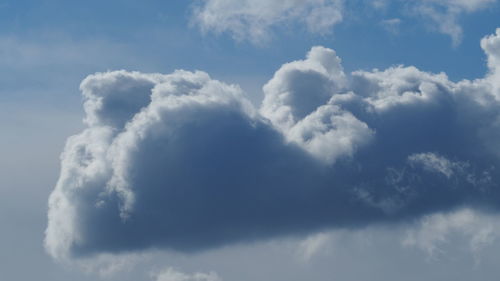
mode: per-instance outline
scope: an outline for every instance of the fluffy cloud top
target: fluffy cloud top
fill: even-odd
[[[487,78],[490,83],[493,88],[493,92],[497,100],[500,98],[500,28],[496,29],[496,34],[491,35],[486,37],[481,40],[481,47],[486,51],[488,58],[487,63],[488,61],[489,73]]]
[[[483,39],[481,45],[487,54],[490,71],[485,78],[473,81],[452,82],[443,74],[425,73],[413,67],[394,67],[381,71],[357,71],[346,76],[334,51],[323,47],[313,47],[305,59],[283,65],[264,87],[265,98],[261,107],[256,110],[238,87],[213,80],[204,72],[177,71],[168,75],[118,71],[91,75],[82,82],[87,129],[68,139],[62,158],[60,178],[50,198],[45,244],[50,254],[57,258],[79,257],[102,253],[117,253],[159,248],[190,252],[231,243],[288,235],[300,235],[332,228],[352,228],[379,222],[396,222],[463,206],[495,210],[500,206],[498,189],[500,152],[500,100],[498,79],[500,34],[498,29],[496,34]]]
[[[368,142],[373,135],[373,131],[363,122],[359,120],[348,111],[347,112],[330,100],[334,95],[344,90],[347,85],[347,79],[342,67],[340,59],[333,50],[322,47],[313,47],[307,56],[306,60],[297,61],[283,65],[263,88],[265,96],[260,112],[265,117],[270,120],[274,127],[281,131],[288,141],[298,144],[317,158],[321,159],[328,163],[333,163],[338,157],[353,154],[356,148]]]
[[[343,0],[287,0],[277,1],[255,0],[202,0],[200,4],[195,6],[194,17],[195,24],[198,24],[203,31],[212,31],[217,33],[228,32],[237,40],[247,40],[258,44],[268,39],[270,35],[270,30],[279,25],[297,22],[304,24],[310,32],[323,34],[331,32],[332,27],[342,20],[342,16]]]

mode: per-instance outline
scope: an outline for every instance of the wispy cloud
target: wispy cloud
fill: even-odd
[[[448,35],[452,38],[453,45],[456,46],[461,43],[463,36],[463,29],[459,23],[459,19],[462,15],[476,12],[487,8],[497,1],[495,0],[470,0],[472,1],[464,0],[424,0],[422,1],[417,1],[413,6],[415,12],[431,22],[430,26],[436,26],[438,32]]]
[[[195,5],[193,19],[194,23],[200,27],[202,31],[219,33],[228,32],[234,38],[241,41],[246,40],[259,45],[265,43],[271,38],[272,30],[278,26],[299,24],[303,25],[311,32],[321,34],[330,34],[334,25],[342,21],[343,17],[343,0],[286,0],[282,1],[220,0],[206,0],[200,1]]]
[[[371,5],[378,12],[382,14],[392,7],[397,10],[397,17],[382,21],[383,26],[392,32],[397,32],[402,18],[409,16],[405,11],[410,10],[410,15],[421,17],[420,23],[436,31],[450,36],[454,46],[460,45],[463,37],[463,30],[460,24],[460,20],[462,16],[482,11],[494,5],[498,0],[427,0],[411,1],[389,0],[365,1],[355,1],[346,5],[343,0],[310,0],[304,1],[290,0],[274,2],[270,1],[224,0],[203,0],[195,1],[192,19],[193,24],[197,26],[205,33],[213,33],[217,34],[228,33],[235,39],[239,41],[249,41],[257,45],[262,45],[270,41],[274,30],[280,27],[301,25],[306,27],[308,31],[312,33],[326,35],[331,34],[335,25],[339,24],[345,20],[349,20],[349,15],[364,16],[359,14],[364,9],[359,9],[359,5]]]
[[[158,273],[153,273],[152,275],[155,281],[223,281],[215,272],[203,273],[197,273],[189,274],[178,271],[171,267],[169,267]]]

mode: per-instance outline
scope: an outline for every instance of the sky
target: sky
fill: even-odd
[[[0,127],[3,131],[0,148],[0,280],[242,281],[320,280],[496,280],[499,272],[497,263],[500,251],[500,146],[500,2],[496,0],[286,0],[273,2],[261,0],[124,0],[118,1],[0,0]]]

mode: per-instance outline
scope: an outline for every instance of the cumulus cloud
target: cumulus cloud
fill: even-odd
[[[344,72],[335,51],[321,47],[313,47],[305,59],[283,65],[263,88],[265,95],[262,105],[257,109],[247,100],[239,87],[214,80],[204,72],[177,71],[168,75],[118,71],[91,75],[82,82],[87,129],[69,138],[62,156],[60,177],[50,197],[45,244],[49,253],[56,258],[83,257],[104,253],[115,254],[157,248],[191,252],[227,244],[290,235],[303,235],[333,228],[354,228],[376,223],[401,221],[465,206],[489,211],[498,209],[500,102],[497,77],[499,66],[500,31],[487,37],[480,42],[488,57],[489,72],[482,80],[451,82],[444,73],[436,74],[424,72],[412,67],[395,66],[385,70]],[[312,255],[325,238],[311,239],[303,255]]]
[[[497,28],[496,33],[492,35],[486,37],[481,40],[481,46],[485,51],[488,57],[488,64],[489,72],[487,78],[489,82],[493,88],[493,92],[497,100],[500,98],[500,28]]]
[[[194,23],[198,25],[202,31],[219,33],[228,32],[237,40],[247,40],[257,44],[264,42],[269,39],[272,28],[280,25],[298,23],[305,25],[309,31],[313,33],[326,34],[330,33],[334,25],[342,21],[343,0],[284,0],[280,1],[250,0],[201,0],[195,5],[193,19]]]
[[[276,72],[274,76],[263,88],[265,96],[260,112],[265,117],[270,120],[275,127],[282,132],[288,141],[298,144],[312,154],[328,163],[333,163],[338,157],[353,154],[356,148],[368,142],[373,135],[373,131],[363,122],[354,117],[350,112],[343,109],[330,100],[334,94],[339,93],[347,87],[347,80],[341,65],[341,61],[333,50],[322,47],[313,47],[305,60],[292,62],[284,65]]]
[[[102,250],[112,252],[146,248],[162,244],[166,247],[186,250],[199,248],[244,236],[257,237],[262,235],[258,228],[267,229],[299,204],[312,204],[314,200],[303,202],[301,195],[307,192],[308,184],[317,185],[309,179],[320,178],[316,161],[297,146],[284,145],[283,137],[258,116],[252,106],[243,96],[239,87],[212,80],[206,73],[178,71],[170,75],[148,75],[119,71],[92,75],[83,81],[81,88],[84,93],[88,128],[81,133],[69,139],[62,157],[63,166],[58,184],[50,198],[49,225],[47,229],[46,245],[52,255],[59,257],[69,253],[81,255]],[[129,97],[131,89],[145,94],[149,104],[141,104],[145,99]],[[290,220],[286,227],[298,228],[300,224]],[[157,84],[147,92],[142,92],[150,86],[151,80]],[[123,96],[126,101],[115,101],[118,96]],[[138,103],[130,107],[129,100],[134,100]],[[279,201],[284,201],[281,206],[275,204]],[[136,115],[130,114],[133,107]],[[277,227],[277,232],[285,231]]]

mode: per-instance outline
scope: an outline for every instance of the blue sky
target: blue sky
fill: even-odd
[[[216,76],[244,84],[254,84],[244,80],[257,79],[262,85],[280,64],[296,59],[305,53],[311,46],[320,45],[334,48],[342,58],[347,71],[377,68],[383,69],[396,64],[414,65],[423,70],[435,72],[445,71],[453,80],[481,77],[486,70],[484,54],[478,44],[479,40],[496,28],[495,20],[498,13],[498,3],[492,3],[483,11],[462,15],[459,20],[464,30],[464,40],[453,49],[449,36],[432,31],[432,24],[422,17],[405,15],[403,4],[398,1],[380,12],[361,0],[350,3],[343,22],[333,27],[332,32],[326,35],[310,34],[303,26],[273,27],[272,40],[257,47],[247,42],[235,42],[228,33],[215,36],[212,32],[204,35],[192,23],[192,3],[184,1],[148,1],[128,1],[105,1],[70,2],[66,1],[3,1],[1,11],[2,36],[5,48],[17,49],[17,54],[8,49],[3,52],[11,61],[16,56],[22,56],[15,65],[3,65],[4,88],[14,84],[17,91],[20,87],[13,76],[27,68],[31,69],[42,68],[44,73],[61,72],[73,74],[75,81],[81,80],[86,74],[111,69],[124,69],[148,72],[168,72],[174,69],[202,69]],[[382,20],[403,18],[396,33],[384,29]],[[38,78],[45,81],[30,81],[38,86],[49,87],[50,79]],[[78,82],[68,81],[68,90]],[[258,91],[260,87],[252,87],[251,91]],[[30,63],[24,62],[30,58]]]
[[[0,125],[2,129],[0,171],[0,280],[152,280],[157,281],[308,280],[493,280],[498,274],[497,265],[500,233],[496,165],[500,163],[497,145],[500,57],[495,32],[500,25],[500,2],[493,0],[348,1],[288,0],[274,6],[265,1],[221,0],[177,1],[56,1],[0,0]],[[73,169],[80,146],[97,167],[84,173]],[[66,209],[48,201],[49,195],[76,206]],[[195,94],[193,106],[181,97],[185,88]],[[170,193],[170,186],[189,186],[187,193]],[[176,102],[167,107],[160,101],[171,94]],[[167,76],[177,69],[203,71],[209,74],[183,72]],[[134,71],[91,76],[95,73],[117,70]],[[303,190],[305,181],[316,191]],[[66,138],[78,134],[74,145]],[[203,21],[201,16],[211,16],[215,21]],[[142,107],[145,113],[133,119]],[[135,223],[123,223],[127,216]],[[107,156],[99,154],[103,146]]]

